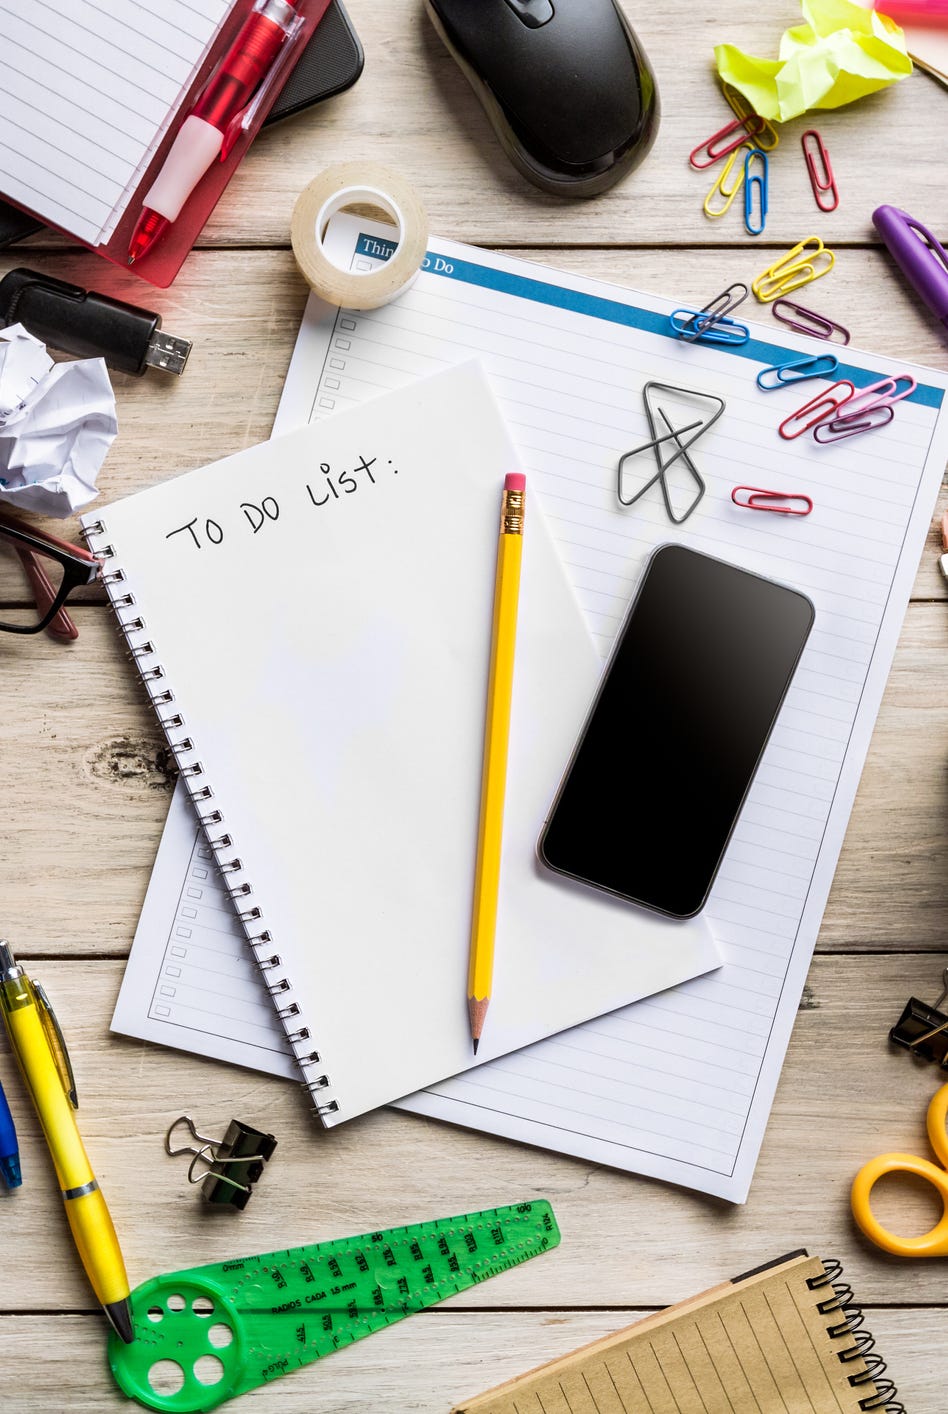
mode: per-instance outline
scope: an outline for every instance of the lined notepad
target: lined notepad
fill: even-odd
[[[160,7],[131,0],[112,5],[99,0],[31,0],[29,6],[0,0],[0,193],[93,246],[108,240],[232,7],[233,0],[162,0]]]
[[[452,1414],[854,1414],[873,1408],[896,1409],[891,1381],[881,1378],[886,1368],[865,1329],[855,1336],[863,1320],[848,1287],[831,1279],[840,1272],[836,1263],[827,1271],[820,1259],[800,1253],[654,1315],[457,1406]]]
[[[819,449],[810,437],[784,443],[775,428],[819,383],[763,395],[753,382],[759,369],[819,345],[757,324],[750,344],[733,350],[683,344],[666,333],[673,302],[453,243],[432,239],[429,267],[395,303],[374,312],[333,311],[313,300],[302,327],[278,418],[278,431],[333,414],[476,352],[484,362],[587,619],[604,657],[652,547],[673,538],[804,590],[817,606],[816,624],[705,910],[726,960],[722,969],[410,1097],[407,1106],[424,1114],[740,1200],[746,1197],[876,715],[948,452],[944,373],[915,368],[921,387],[883,430]],[[278,1047],[265,1055],[259,1029],[244,1047],[240,1017],[253,994],[231,990],[240,969],[238,941],[224,936],[219,911],[208,931],[177,919],[178,892],[195,844],[195,824],[181,803],[171,814],[114,1024],[118,1029],[283,1073]],[[640,391],[647,378],[692,385],[725,398],[726,413],[694,452],[710,493],[680,531],[667,522],[658,494],[625,511],[615,501],[615,461],[649,436]],[[729,502],[737,483],[811,494],[816,508],[806,520],[742,511]],[[345,265],[370,266],[387,229],[340,216],[326,237],[335,259]],[[842,375],[863,386],[907,364],[842,349]],[[188,957],[173,999],[157,997],[179,926],[188,928]],[[219,1009],[214,982],[225,988]]]

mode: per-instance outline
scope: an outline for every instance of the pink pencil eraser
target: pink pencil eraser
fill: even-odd
[[[508,473],[505,478],[504,489],[510,491],[525,491],[526,480],[524,473]]]

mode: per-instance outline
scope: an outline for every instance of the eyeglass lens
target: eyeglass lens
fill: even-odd
[[[37,624],[46,618],[51,603],[62,587],[66,569],[57,559],[36,549],[19,546],[17,542],[5,535],[0,536],[0,627],[22,628]]]

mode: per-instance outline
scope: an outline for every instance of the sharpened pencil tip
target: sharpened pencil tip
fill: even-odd
[[[479,1042],[481,1038],[489,1004],[489,998],[477,999],[469,996],[468,1003],[470,1030],[475,1056],[478,1050]]]

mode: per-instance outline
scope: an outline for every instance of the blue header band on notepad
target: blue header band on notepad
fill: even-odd
[[[680,342],[670,329],[667,315],[539,280],[428,251],[423,266],[429,273],[617,324],[643,330],[652,334]],[[797,353],[796,349],[752,337],[746,344],[729,347],[721,352],[768,366],[774,365]],[[356,243],[356,254],[388,260],[396,248],[395,243],[360,233]],[[858,388],[865,387],[884,375],[840,360],[834,378],[850,380]],[[940,407],[944,399],[944,390],[920,383],[904,401],[934,408]],[[838,357],[840,345],[827,345]]]
[[[358,238],[355,249],[355,254],[384,260],[388,260],[394,253],[398,244],[383,238],[373,237],[361,232]]]

